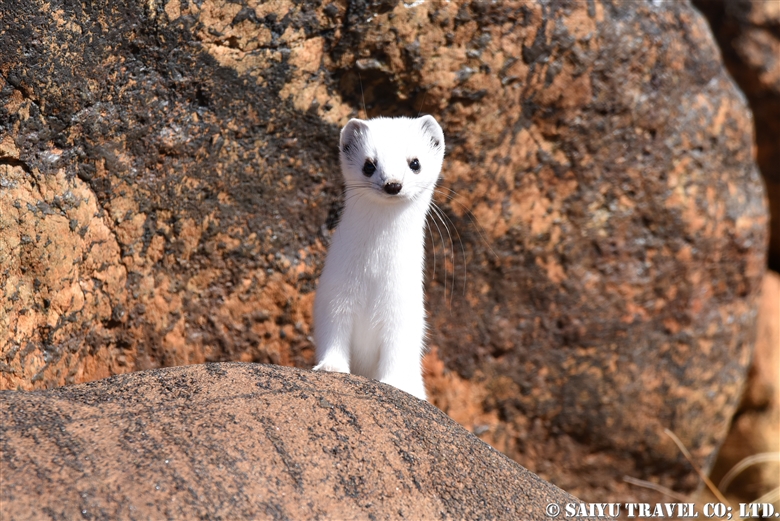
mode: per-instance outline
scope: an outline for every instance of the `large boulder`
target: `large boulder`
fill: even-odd
[[[725,65],[746,96],[754,115],[757,161],[767,189],[771,212],[771,239],[769,251],[769,266],[776,271],[780,271],[780,6],[777,1],[713,0],[694,0],[694,4],[707,16],[720,49]]]
[[[742,402],[736,414],[729,434],[719,454],[712,476],[717,481],[743,459],[758,454],[780,453],[780,308],[780,279],[777,273],[780,269],[780,3],[775,1],[693,0],[709,22],[727,68],[745,95],[754,115],[756,160],[765,184],[771,217],[768,264],[775,272],[767,272],[764,281],[758,319],[756,348]],[[774,461],[767,461],[751,466],[734,480],[728,490],[736,502],[752,501],[780,485],[780,474]]]
[[[753,344],[756,298],[764,268],[767,215],[761,183],[751,157],[752,123],[744,101],[727,76],[703,19],[685,2],[395,2],[125,2],[55,5],[39,1],[4,7],[0,49],[0,240],[2,300],[0,319],[0,386],[13,389],[45,388],[135,370],[208,361],[241,360],[311,367],[310,316],[313,291],[339,207],[338,130],[350,116],[432,113],[443,123],[448,145],[441,192],[436,199],[451,231],[433,232],[427,285],[431,351],[426,360],[431,400],[488,442],[553,482],[597,501],[630,499],[623,475],[645,478],[687,493],[698,479],[663,429],[674,430],[704,469],[709,466],[738,402]]]
[[[749,458],[754,462],[725,482],[723,491],[733,499],[732,503],[752,502],[780,487],[780,473],[778,469],[778,455],[780,451],[780,274],[768,270],[764,279],[757,323],[757,334],[756,347],[742,401],[732,423],[730,431],[719,452],[711,474],[713,481],[718,484],[732,469],[739,468],[740,463]],[[774,500],[776,507],[780,507],[779,501]]]
[[[226,363],[147,371],[54,390],[33,392],[0,391],[0,462],[3,472],[0,502],[3,519],[419,519],[549,519],[545,509],[553,502],[561,508],[578,500],[528,472],[463,429],[436,408],[388,386],[349,375],[325,374],[267,365]]]

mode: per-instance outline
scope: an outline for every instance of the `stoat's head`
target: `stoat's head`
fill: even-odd
[[[440,126],[432,116],[427,115],[416,119],[407,117],[389,118],[382,117],[368,120],[351,119],[341,131],[340,144],[340,157],[348,198],[352,189],[367,194],[373,199],[385,202],[416,199],[423,194],[431,195],[441,170],[445,147],[443,132]]]

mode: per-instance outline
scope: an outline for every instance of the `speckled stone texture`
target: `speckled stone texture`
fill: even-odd
[[[755,351],[742,401],[732,423],[729,433],[720,450],[711,474],[713,480],[716,484],[736,465],[745,458],[757,455],[768,460],[749,467],[739,474],[724,491],[734,504],[741,502],[752,502],[780,486],[780,474],[776,455],[780,453],[780,274],[768,270],[764,279],[757,323],[758,332]],[[779,501],[775,501],[775,508],[780,507]]]
[[[694,0],[694,4],[707,16],[719,46],[726,66],[736,82],[745,94],[754,114],[756,142],[757,162],[766,185],[771,211],[771,239],[769,253],[769,266],[776,271],[780,271],[780,2],[773,0],[756,1],[746,0]]]
[[[258,364],[225,363],[146,371],[42,392],[0,392],[0,461],[3,469],[0,510],[3,519],[295,519],[425,519],[548,519],[544,508],[551,502],[562,504],[576,499],[524,469],[475,437],[433,406],[390,387],[358,377],[326,374]]]
[[[696,488],[698,478],[662,429],[673,429],[705,470],[725,435],[744,382],[755,333],[756,298],[765,266],[767,214],[761,182],[752,159],[752,122],[743,98],[726,75],[705,22],[686,2],[431,1],[416,5],[388,1],[322,2],[121,1],[117,2],[4,2],[0,15],[0,387],[39,389],[142,369],[209,361],[239,360],[311,367],[310,323],[313,292],[341,201],[336,142],[340,126],[366,108],[370,115],[431,113],[443,124],[448,148],[438,202],[453,239],[431,222],[427,284],[431,350],[425,361],[431,401],[486,441],[551,482],[592,501],[630,501],[647,492],[622,483],[624,474],[653,481],[686,493]]]

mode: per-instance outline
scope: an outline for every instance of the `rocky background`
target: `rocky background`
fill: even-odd
[[[624,474],[687,493],[695,491],[699,479],[663,430],[674,430],[704,469],[710,468],[738,407],[755,339],[758,300],[766,263],[768,212],[761,180],[753,161],[753,121],[743,96],[727,75],[705,19],[684,2],[390,2],[233,2],[172,0],[168,2],[97,2],[84,7],[62,2],[7,2],[0,14],[0,384],[4,389],[42,389],[150,368],[228,360],[312,367],[311,308],[316,281],[341,203],[336,147],[339,129],[349,117],[431,113],[443,124],[448,146],[438,203],[444,222],[430,224],[427,291],[431,333],[426,365],[431,401],[474,433],[534,472],[584,499],[626,501],[654,493],[623,483]]]
[[[758,338],[747,387],[729,435],[721,451],[712,476],[717,481],[742,459],[755,454],[775,454],[769,461],[752,466],[734,480],[728,491],[741,501],[750,501],[780,487],[780,477],[776,454],[780,453],[780,274],[780,193],[780,2],[754,2],[735,0],[694,0],[695,5],[707,17],[729,72],[745,95],[752,110],[754,119],[756,160],[763,178],[769,201],[771,219],[768,263],[771,270],[764,279],[762,303],[759,313]],[[780,502],[776,498],[775,505],[780,509]]]
[[[780,457],[780,275],[770,270],[764,278],[757,328],[758,333],[754,355],[742,401],[732,421],[732,427],[719,453],[718,458],[712,470],[711,477],[715,483],[720,483],[730,470],[747,458],[752,457],[760,459],[736,476],[724,490],[734,503],[754,501],[773,491],[775,508],[780,507],[777,495],[780,490],[780,473],[777,468]]]
[[[756,160],[764,179],[771,210],[771,238],[768,258],[770,269],[780,272],[780,3],[773,1],[716,0],[693,0],[695,4],[707,18],[721,50],[725,66],[746,96],[754,115],[756,148]]]

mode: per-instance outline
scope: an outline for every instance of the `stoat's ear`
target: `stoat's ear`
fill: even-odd
[[[429,115],[425,115],[417,119],[424,135],[429,141],[430,145],[434,150],[444,152],[444,139],[443,130],[434,117]]]
[[[353,118],[342,128],[340,135],[340,152],[346,156],[349,156],[356,148],[364,138],[367,132],[368,127],[366,122],[362,120]]]

